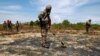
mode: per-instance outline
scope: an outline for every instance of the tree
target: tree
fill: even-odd
[[[33,27],[34,22],[32,21],[30,21],[30,27]]]
[[[85,23],[81,22],[78,22],[76,25],[76,29],[78,30],[86,28],[85,27]]]
[[[40,26],[40,22],[41,21],[37,20],[33,23],[36,25]]]
[[[67,20],[63,20],[62,24],[64,28],[67,28],[70,24],[71,23]]]

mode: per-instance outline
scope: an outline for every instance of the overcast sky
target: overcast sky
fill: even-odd
[[[16,22],[17,20],[23,22],[25,22],[33,20],[37,20],[39,18],[37,18],[39,13],[44,9],[46,5],[51,4],[52,6],[52,11],[50,16],[51,16],[52,23],[57,23],[61,22],[66,19],[70,21],[72,23],[80,22],[84,22],[88,20],[88,19],[92,19],[92,23],[96,23],[100,24],[100,0],[0,0],[0,23],[3,23],[3,21],[9,19],[13,21],[11,22]]]

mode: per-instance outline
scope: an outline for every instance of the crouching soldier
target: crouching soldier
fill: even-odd
[[[86,23],[85,25],[86,29],[86,33],[89,33],[89,31],[91,27],[91,19],[89,19]]]
[[[46,6],[45,10],[40,13],[38,17],[40,21],[41,32],[42,40],[42,46],[44,47],[48,47],[46,46],[47,44],[47,38],[46,40],[48,31],[50,28],[51,24],[50,13],[52,8],[51,5],[47,5],[49,6]]]

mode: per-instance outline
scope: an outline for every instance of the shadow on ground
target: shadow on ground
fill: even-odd
[[[98,49],[94,47],[90,47],[90,51],[86,49],[82,48],[76,48],[73,46],[78,46],[79,44],[84,45],[88,43],[89,42],[83,43],[79,43],[82,42],[83,42],[83,40],[81,41],[82,40],[78,41],[77,40],[78,44],[75,44],[67,45],[67,48],[62,48],[58,45],[60,45],[60,43],[56,41],[50,41],[50,38],[49,41],[51,44],[50,48],[49,49],[41,47],[41,38],[39,37],[34,37],[32,38],[28,38],[14,41],[14,42],[7,44],[0,45],[0,54],[2,53],[2,55],[1,54],[0,56],[4,56],[4,55],[7,56],[15,55],[16,56],[100,56],[100,49]],[[67,40],[67,41],[71,41],[71,37],[67,38],[66,36]],[[98,42],[100,41],[95,41]]]

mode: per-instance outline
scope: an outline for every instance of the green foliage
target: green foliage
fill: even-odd
[[[68,20],[63,20],[62,24],[63,28],[65,28],[69,27],[70,23]]]
[[[22,24],[24,25],[29,25],[29,22],[25,22],[25,23]]]
[[[92,28],[95,29],[100,30],[100,25],[98,24],[92,24]]]
[[[51,26],[55,29],[61,29],[62,27],[61,28],[62,24],[61,23],[57,23],[59,24],[55,23]]]
[[[67,20],[63,20],[62,24],[64,24],[66,26],[70,24],[71,23]]]
[[[34,22],[32,21],[30,21],[30,26],[33,26]]]
[[[85,27],[85,23],[79,22],[76,24],[76,29],[79,30],[86,28]]]
[[[67,20],[65,20],[61,23],[54,23],[52,26],[53,28],[58,29],[65,29],[70,26],[70,22]]]
[[[85,23],[81,22],[79,22],[75,24],[76,23],[73,24],[71,23],[67,20],[62,20],[64,21],[60,23],[56,23],[52,24],[51,28],[54,29],[58,29],[58,30],[62,29],[60,30],[70,29],[81,30],[85,29]],[[29,29],[31,25],[33,28],[34,29],[38,29],[40,25],[40,21],[38,20],[34,21],[26,22],[22,24],[21,23],[21,28],[24,29]],[[96,30],[100,30],[100,25],[98,24],[92,24],[92,29]],[[3,30],[2,24],[0,24],[0,30]],[[14,26],[14,25],[13,24],[13,26]]]
[[[57,29],[71,29],[80,30],[84,30],[85,28],[85,23],[81,22],[79,22],[75,24],[76,23],[72,24],[67,20],[65,20],[61,23],[56,23],[52,24],[52,28]],[[92,28],[96,30],[100,30],[100,25],[98,24],[92,24]]]
[[[40,21],[38,20],[37,20],[33,23],[38,26],[40,25]]]

